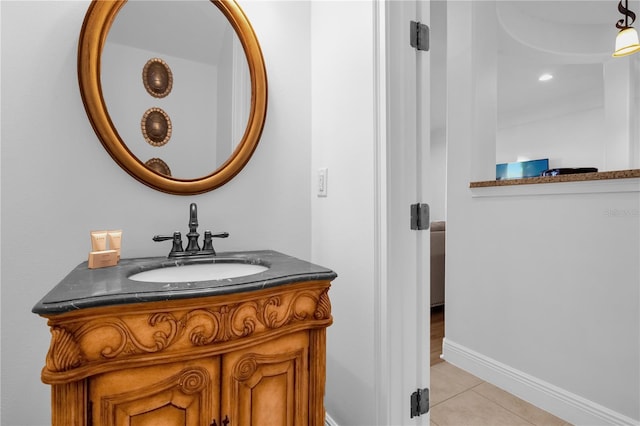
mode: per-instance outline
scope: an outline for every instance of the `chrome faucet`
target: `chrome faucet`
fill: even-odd
[[[172,248],[168,256],[169,258],[180,257],[202,256],[211,255],[215,256],[216,254],[211,238],[226,238],[229,236],[228,232],[224,232],[213,234],[210,230],[205,231],[202,250],[199,245],[198,240],[200,235],[197,231],[198,224],[197,211],[197,205],[193,202],[190,207],[189,231],[186,235],[188,239],[187,249],[183,249],[181,232],[174,232],[172,236],[163,236],[157,235],[153,237],[153,241],[160,241],[173,240]]]

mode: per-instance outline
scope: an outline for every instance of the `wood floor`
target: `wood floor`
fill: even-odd
[[[432,366],[444,361],[440,357],[442,350],[442,344],[444,336],[444,306],[440,306],[431,308],[431,312],[430,349],[430,365]]]

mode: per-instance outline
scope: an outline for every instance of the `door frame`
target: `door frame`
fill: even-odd
[[[376,418],[377,425],[409,424],[429,425],[430,413],[410,419],[410,395],[414,390],[430,387],[430,293],[429,289],[430,269],[429,257],[430,247],[430,231],[410,231],[409,226],[410,203],[428,203],[430,195],[427,169],[430,159],[429,53],[409,50],[409,20],[430,24],[429,0],[375,1],[374,22],[375,44],[374,48],[375,168],[375,269],[374,276],[375,298],[374,350]],[[398,51],[394,43],[401,43],[402,57],[410,64],[403,70],[396,58]],[[409,81],[412,75],[423,75],[422,84]],[[414,140],[406,146],[396,142],[407,137]],[[403,111],[415,111],[415,115],[397,114],[398,107]]]

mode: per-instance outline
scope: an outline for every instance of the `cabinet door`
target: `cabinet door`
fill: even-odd
[[[308,330],[281,337],[266,343],[260,344],[224,355],[222,359],[222,418],[228,417],[229,425],[256,426],[307,426],[309,422],[309,337]]]
[[[90,380],[89,396],[93,426],[197,426],[210,425],[219,414],[220,360],[218,356],[214,358],[122,370],[96,376]]]

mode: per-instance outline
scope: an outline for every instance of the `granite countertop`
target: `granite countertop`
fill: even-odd
[[[640,178],[640,169],[631,169],[629,170],[623,170],[599,172],[571,174],[552,176],[543,176],[527,178],[497,180],[470,182],[469,187],[474,188],[521,185],[550,183],[575,182],[601,180],[623,179]]]
[[[228,252],[209,257],[193,259],[168,259],[164,257],[121,259],[117,266],[98,269],[89,269],[86,262],[81,263],[33,307],[32,312],[42,315],[58,314],[85,308],[211,296],[244,292],[283,285],[295,282],[321,280],[332,280],[338,275],[331,270],[275,251],[266,250],[262,251]],[[195,282],[180,282],[162,283],[134,281],[128,278],[134,274],[153,269],[173,266],[186,261],[191,263],[238,262],[264,265],[270,268],[260,273],[234,278]]]

